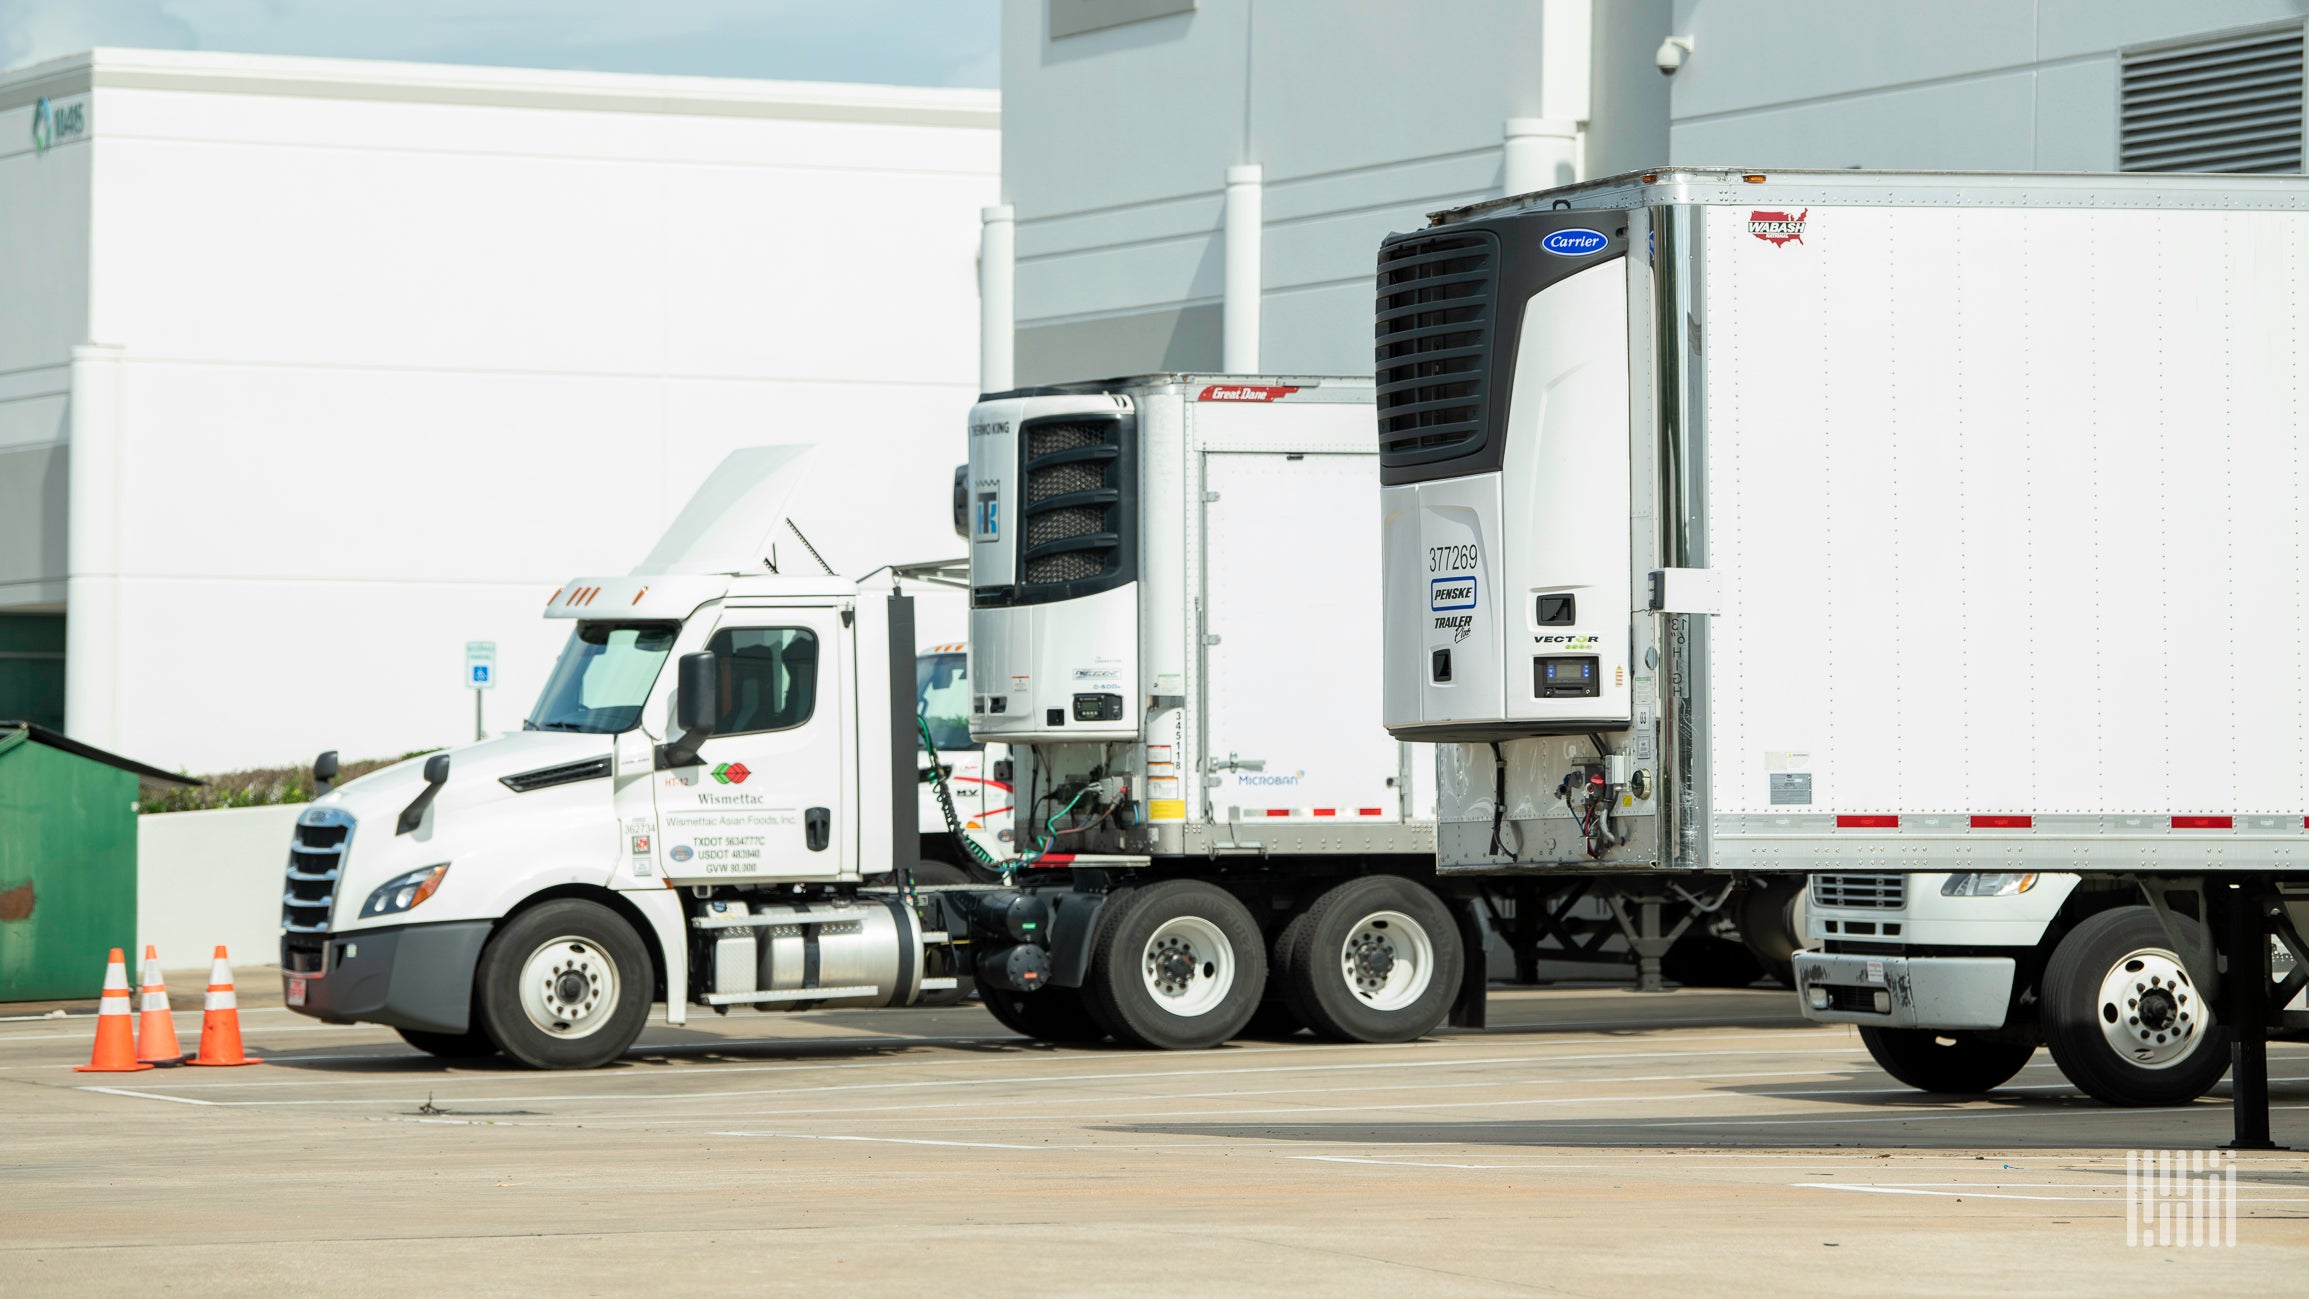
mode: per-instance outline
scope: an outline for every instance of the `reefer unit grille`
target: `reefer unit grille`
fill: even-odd
[[[2303,29],[2298,25],[2172,47],[2126,53],[2122,62],[2120,169],[2133,172],[2293,172],[2303,169]]]
[[[1860,908],[1899,909],[1905,905],[1905,874],[1823,874],[1812,876],[1813,902],[1819,906]]]
[[[1493,332],[1498,240],[1486,231],[1437,235],[1387,244],[1379,255],[1375,328],[1376,399],[1382,466],[1414,466],[1475,453],[1485,443],[1485,376]]]
[[[1082,582],[1117,574],[1122,564],[1121,422],[1109,418],[1029,423],[1023,431],[1020,574],[1025,585],[1034,586]]]

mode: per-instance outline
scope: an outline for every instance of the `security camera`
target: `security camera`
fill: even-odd
[[[1678,71],[1692,51],[1694,43],[1690,37],[1671,37],[1662,41],[1655,54],[1655,64],[1662,76],[1671,76]]]

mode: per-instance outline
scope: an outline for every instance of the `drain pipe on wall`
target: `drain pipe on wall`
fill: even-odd
[[[1586,178],[1586,131],[1591,116],[1592,0],[1544,0],[1541,18],[1540,116],[1508,118],[1503,129],[1503,195],[1514,195],[1570,184]]]
[[[981,350],[979,389],[982,394],[1014,389],[1015,318],[1014,311],[1015,207],[1005,204],[982,209],[982,225],[979,269]]]
[[[1258,163],[1227,167],[1223,227],[1222,369],[1231,374],[1253,374],[1259,371],[1261,317],[1263,208],[1263,169]]]

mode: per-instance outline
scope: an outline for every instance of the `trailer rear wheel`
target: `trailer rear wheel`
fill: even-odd
[[[445,1059],[477,1059],[499,1054],[499,1048],[479,1026],[463,1034],[399,1028],[395,1031],[410,1045],[433,1056]]]
[[[1933,1030],[1862,1026],[1859,1031],[1865,1047],[1881,1068],[1901,1083],[1926,1093],[1975,1094],[1994,1090],[2014,1077],[2034,1054],[2034,1045],[1992,1041],[1961,1032],[1940,1033]]]
[[[1192,1049],[1217,1045],[1239,1034],[1258,1005],[1266,979],[1266,957],[1261,932],[1245,905],[1224,890],[1204,881],[1176,879],[1133,890],[1110,903],[1092,954],[1087,994],[1091,1009],[1121,1040],[1158,1049]]]
[[[984,1007],[1003,1025],[1020,1034],[1036,1040],[1060,1044],[1084,1044],[1102,1041],[1109,1034],[1092,1014],[1080,989],[1047,986],[1032,992],[1019,992],[984,984],[978,985]]]
[[[483,952],[476,977],[483,1031],[511,1058],[536,1069],[596,1068],[624,1054],[646,1023],[650,1000],[652,965],[638,933],[622,917],[597,902],[565,897],[519,913],[496,932]]]
[[[1286,962],[1290,1003],[1301,1019],[1320,1036],[1340,1041],[1401,1042],[1421,1037],[1442,1023],[1459,989],[1464,961],[1457,923],[1432,890],[1394,875],[1372,875],[1346,881],[1323,894],[1297,923],[1298,932]]]
[[[2210,1004],[2174,952],[2162,926],[2151,908],[2135,905],[2091,915],[2063,938],[2047,965],[2042,984],[2042,1018],[2047,1045],[2066,1078],[2089,1095],[2113,1106],[2186,1105],[2209,1090],[2229,1068],[2228,1034],[2217,1024]],[[2193,941],[2202,933],[2194,920],[2175,918]]]

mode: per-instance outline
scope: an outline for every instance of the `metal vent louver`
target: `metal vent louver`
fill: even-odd
[[[1485,361],[1492,334],[1494,287],[1498,262],[1496,239],[1485,231],[1401,241],[1384,247],[1379,257],[1375,322],[1376,401],[1382,465],[1393,467],[1430,463],[1475,453],[1485,443]]]
[[[1812,876],[1813,903],[1827,907],[1898,909],[1904,907],[1906,876],[1901,874],[1824,874]]]
[[[282,920],[283,929],[293,934],[325,933],[329,930],[334,897],[347,854],[355,820],[348,814],[334,809],[314,809],[301,816],[294,829],[286,873]]]
[[[1021,568],[1024,582],[1032,586],[1086,581],[1118,572],[1121,560],[1120,514],[1121,484],[1115,480],[1121,462],[1121,425],[1112,418],[1028,424],[1024,430]]]
[[[2120,168],[2129,172],[2295,172],[2303,169],[2303,30],[2299,25],[2126,54],[2122,60]]]

